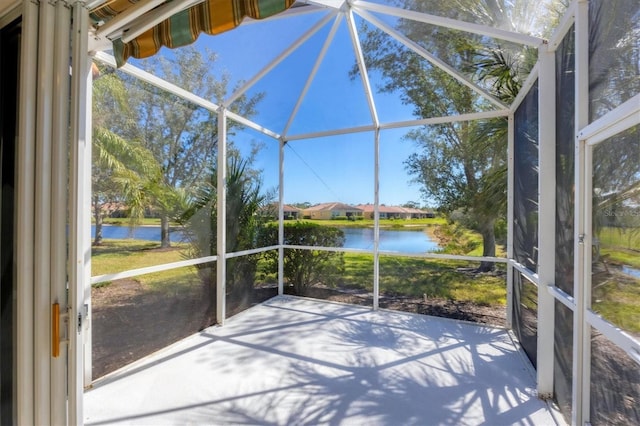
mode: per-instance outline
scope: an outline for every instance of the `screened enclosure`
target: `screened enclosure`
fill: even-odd
[[[552,400],[569,424],[631,424],[640,422],[640,152],[639,3],[635,1],[505,2],[503,11],[492,9],[487,1],[454,6],[428,1],[314,1],[286,2],[281,13],[260,21],[249,19],[233,30],[210,37],[203,34],[188,47],[161,50],[149,59],[126,58],[137,50],[131,36],[120,36],[102,5],[91,11],[93,54],[93,154],[74,165],[91,163],[91,209],[78,210],[84,224],[77,245],[91,247],[90,278],[83,288],[91,310],[84,355],[85,385],[180,340],[280,294],[470,321],[511,330],[537,373],[537,397]]]

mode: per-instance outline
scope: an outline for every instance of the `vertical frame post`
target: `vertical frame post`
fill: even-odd
[[[81,424],[83,420],[83,387],[91,383],[91,336],[89,320],[91,289],[90,279],[91,269],[91,241],[90,237],[91,221],[90,215],[91,203],[91,157],[92,145],[91,132],[92,76],[90,70],[90,59],[88,55],[88,37],[89,15],[83,2],[78,1],[73,4],[72,60],[71,101],[71,148],[69,248],[69,355],[69,399],[68,424]]]
[[[377,310],[379,307],[379,238],[380,240],[379,231],[380,226],[379,219],[380,214],[379,209],[379,179],[380,157],[380,141],[379,139],[380,131],[378,126],[375,131],[374,140],[374,240],[373,253],[374,257],[373,284],[373,309]]]
[[[589,370],[586,366],[590,365],[590,337],[589,328],[585,321],[586,303],[585,286],[590,283],[590,273],[585,273],[591,266],[591,230],[585,227],[591,223],[585,222],[586,203],[589,198],[586,192],[590,185],[586,185],[586,146],[585,141],[579,139],[580,130],[588,124],[589,114],[589,53],[588,0],[578,0],[576,7],[575,28],[575,138],[575,175],[574,179],[575,193],[575,205],[574,218],[575,222],[574,241],[574,296],[576,307],[574,312],[573,333],[573,368],[572,423],[581,425],[589,419],[589,389],[590,378],[588,374]]]
[[[34,418],[35,424],[51,424],[51,410],[51,353],[50,349],[51,335],[50,320],[51,316],[50,283],[51,264],[50,249],[51,214],[51,158],[53,91],[53,76],[51,72],[54,65],[53,53],[54,49],[55,8],[50,2],[41,2],[39,9],[38,62],[36,115],[37,119],[36,131],[35,186],[35,207],[34,290],[33,294],[34,304],[34,367],[35,391],[34,395],[35,409]]]
[[[278,216],[278,295],[284,295],[284,213],[284,149],[286,142],[280,139],[279,144],[279,193]]]
[[[51,265],[51,290],[50,301],[66,307],[68,303],[67,298],[67,227],[68,189],[69,115],[69,69],[71,12],[65,2],[57,1],[55,8],[55,20],[56,24],[54,46],[53,116],[51,164],[51,245],[50,249]],[[67,397],[67,351],[62,351],[58,358],[51,358],[51,378],[52,382],[51,399],[51,424],[64,424],[67,419],[66,401]]]
[[[556,204],[555,199],[556,177],[556,89],[555,52],[545,43],[539,49],[539,89],[538,93],[539,111],[538,123],[539,143],[538,201],[539,205],[538,242],[538,269],[539,283],[538,287],[537,368],[538,393],[540,397],[549,398],[553,395],[554,385],[554,338],[555,316],[555,299],[547,290],[548,286],[555,284],[555,250]]]
[[[217,200],[217,265],[216,269],[217,273],[216,280],[217,284],[216,289],[216,314],[218,324],[223,325],[226,317],[226,214],[227,150],[227,124],[226,109],[222,106],[218,112],[218,135]]]
[[[514,113],[512,110],[508,116],[508,132],[507,155],[507,260],[507,300],[506,325],[508,329],[513,329],[513,313],[514,303],[513,299],[514,295],[513,289],[514,285],[514,269],[511,265],[510,260],[514,258],[513,239],[514,227],[513,223],[514,219],[514,158],[515,140],[514,117]]]

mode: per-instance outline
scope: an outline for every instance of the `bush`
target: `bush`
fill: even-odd
[[[343,253],[318,250],[298,249],[284,249],[284,280],[293,287],[295,295],[305,295],[310,286],[322,284],[333,287],[337,281],[344,273],[344,258]],[[297,222],[293,223],[284,223],[284,245],[294,245],[328,247],[342,247],[345,241],[344,232],[337,228],[323,226],[309,222]],[[276,245],[278,241],[278,225],[273,223],[264,227],[260,232],[258,237],[259,245],[264,246]],[[277,272],[278,266],[278,251],[268,251],[263,254],[267,265],[266,270],[271,273]]]

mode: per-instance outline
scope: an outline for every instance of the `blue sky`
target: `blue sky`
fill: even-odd
[[[374,136],[371,132],[321,138],[291,141],[285,149],[285,203],[307,202],[314,203],[337,201],[353,204],[374,202]],[[361,79],[349,80],[348,73],[355,63],[355,58],[347,29],[343,21],[329,50],[290,129],[291,135],[371,124],[371,119]],[[311,14],[303,17],[246,25],[224,34],[213,37],[202,35],[196,44],[199,48],[207,48],[217,53],[219,58],[218,66],[231,74],[235,82],[242,80],[247,81],[321,18],[324,14]],[[281,63],[249,90],[249,94],[264,92],[266,96],[259,106],[259,112],[252,120],[278,133],[282,133],[333,22],[332,20],[299,49]],[[414,150],[413,144],[401,137],[408,131],[402,129],[380,133],[380,202],[389,205],[402,204],[409,201],[422,202],[417,184],[411,184],[403,163]],[[246,131],[235,135],[234,142],[242,149],[249,149],[252,142],[259,142],[264,146],[255,165],[264,170],[264,187],[276,188],[278,184],[278,142],[253,131]],[[402,104],[396,95],[377,93],[378,75],[371,75],[380,122],[412,119],[411,108]]]

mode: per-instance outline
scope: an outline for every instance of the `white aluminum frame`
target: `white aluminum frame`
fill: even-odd
[[[574,185],[575,189],[574,220],[574,282],[573,295],[576,305],[573,315],[573,328],[572,423],[580,425],[589,420],[590,369],[591,339],[585,324],[586,299],[588,294],[586,283],[590,279],[591,269],[591,221],[586,221],[586,204],[585,189],[591,186],[587,182],[586,163],[586,145],[576,138],[575,147],[575,172]],[[589,31],[588,0],[577,0],[575,15],[575,135],[579,134],[580,130],[588,124],[589,116]]]
[[[226,218],[225,199],[226,161],[219,162],[218,187],[218,256],[191,260],[96,277],[86,281],[95,282],[220,260],[218,264],[218,322],[223,325],[225,318],[225,291],[226,259],[275,249],[279,249],[278,292],[283,293],[283,253],[285,249],[299,249],[365,253],[374,255],[374,309],[378,307],[379,273],[379,255],[386,255],[478,261],[486,260],[508,264],[509,282],[515,270],[538,287],[538,391],[540,396],[547,397],[553,393],[554,311],[556,299],[574,312],[573,397],[572,423],[583,424],[589,420],[589,405],[590,327],[596,328],[638,361],[640,357],[640,349],[635,340],[590,311],[590,250],[584,250],[591,245],[591,213],[589,205],[591,187],[590,174],[593,146],[639,123],[640,94],[636,96],[595,122],[588,124],[588,5],[586,0],[574,0],[549,44],[541,39],[358,0],[352,2],[308,0],[308,4],[335,9],[271,62],[220,106],[186,92],[174,85],[126,64],[122,70],[216,113],[221,136],[218,146],[218,158],[226,158],[226,132],[227,118],[235,120],[279,141],[279,220],[278,245],[235,253],[227,253],[224,234]],[[379,251],[379,131],[388,129],[496,117],[507,117],[509,122],[509,216],[513,216],[513,113],[537,78],[539,82],[540,188],[555,188],[555,52],[565,34],[575,22],[576,28],[576,197],[576,215],[574,296],[570,296],[554,286],[555,274],[555,242],[550,236],[555,235],[555,202],[553,194],[548,191],[540,191],[539,258],[538,272],[534,273],[513,260],[513,228],[509,228],[507,258],[445,255],[434,253],[416,255]],[[285,245],[283,223],[285,144],[293,141],[374,131],[374,219],[376,232],[373,250],[361,250]],[[453,117],[439,117],[401,122],[379,123],[374,100],[355,29],[353,12],[370,22],[495,105],[498,110]],[[539,63],[525,83],[520,95],[509,108],[447,65],[373,16],[372,12],[431,24],[538,47]],[[294,135],[288,133],[339,25],[346,18],[372,119],[371,125]],[[333,26],[281,135],[256,123],[227,111],[226,107],[249,89],[317,31],[335,17]],[[113,66],[116,61],[99,52],[95,58]],[[86,147],[76,158],[79,162],[91,147]],[[82,165],[77,162],[78,172],[82,174]]]
[[[35,335],[34,349],[35,409],[34,418],[35,424],[47,424],[51,422],[50,414],[51,410],[50,391],[52,387],[51,378],[51,365],[50,353],[51,341],[50,328],[43,325],[48,324],[51,316],[50,287],[51,260],[50,256],[51,238],[51,144],[53,97],[53,76],[51,72],[54,66],[53,47],[55,24],[55,7],[49,1],[39,4],[38,64],[36,116],[37,118],[36,133],[35,196],[35,235],[34,256],[36,260],[34,267],[34,307]]]
[[[219,325],[224,325],[226,318],[226,212],[226,191],[227,169],[227,112],[225,108],[221,108],[218,113],[218,141],[217,154],[218,158],[217,177],[217,244],[216,248],[219,261],[216,264],[217,279],[216,294],[216,319]]]
[[[69,361],[68,376],[69,396],[68,423],[80,425],[83,421],[83,387],[91,384],[91,328],[90,324],[91,296],[90,274],[91,268],[91,241],[90,237],[91,221],[91,155],[92,149],[91,126],[92,84],[91,61],[87,54],[89,20],[88,11],[83,2],[78,1],[73,4],[72,63],[71,92],[71,139],[70,174],[69,263]]]
[[[353,7],[357,10],[364,10],[382,13],[394,17],[406,19],[474,34],[481,35],[520,44],[536,47],[542,44],[544,40],[540,38],[474,23],[461,21],[409,10],[372,3],[360,0],[354,0]]]
[[[553,395],[554,387],[554,358],[555,302],[550,293],[546,291],[546,287],[555,283],[556,258],[555,253],[555,240],[556,230],[556,115],[556,66],[555,51],[549,49],[546,43],[538,49],[539,66],[538,101],[539,107],[538,112],[539,146],[538,197],[539,204],[538,227],[538,308],[538,352],[537,356],[538,392],[541,397],[549,398]]]
[[[593,147],[602,142],[640,123],[640,93],[636,95],[594,122],[588,124],[589,87],[589,63],[588,0],[575,0],[570,6],[549,45],[550,52],[555,52],[571,27],[575,23],[575,70],[576,74],[575,157],[575,199],[574,292],[573,297],[552,284],[548,284],[548,294],[571,310],[574,318],[573,329],[573,365],[572,424],[589,424],[590,418],[591,352],[591,327],[597,330],[623,350],[634,360],[640,364],[640,343],[630,335],[591,311],[591,274],[592,262],[590,249],[593,238],[591,234],[592,212],[591,204]],[[541,114],[549,113],[546,109],[556,104],[547,100]],[[550,169],[547,174],[555,174],[555,169]],[[549,251],[541,248],[541,254]],[[554,136],[549,133],[546,138]]]
[[[593,165],[593,151],[595,147],[609,139],[635,126],[640,125],[640,94],[638,94],[590,124],[586,125],[577,131],[577,138],[582,154],[584,182],[582,193],[584,208],[582,215],[582,220],[585,225],[584,247],[592,247],[594,237],[591,232],[593,211],[592,199],[593,189],[592,175]],[[587,378],[582,385],[582,422],[590,422],[590,390],[591,348],[592,342],[591,327],[598,331],[622,350],[640,366],[640,341],[591,310],[592,300],[592,258],[590,250],[585,250],[584,258],[584,279],[582,301],[582,347],[583,377]],[[576,309],[581,309],[579,301],[576,295]]]
[[[312,69],[298,98],[291,114],[282,132],[285,137],[287,137],[290,128],[310,88],[332,42],[343,18],[343,14],[336,14],[334,22],[324,43],[320,51]]]
[[[452,67],[423,48],[415,42],[400,34],[395,30],[366,11],[360,10],[356,12],[363,18],[378,28],[386,33],[400,43],[431,63],[434,66],[446,73],[459,82],[469,88],[488,101],[500,109],[508,109],[508,107],[501,101],[476,84],[469,78],[461,74]]]
[[[513,265],[514,261],[514,226],[513,222],[514,214],[514,197],[515,177],[514,168],[515,162],[514,158],[515,140],[515,125],[514,112],[511,112],[508,116],[507,155],[507,250],[507,301],[506,324],[508,329],[513,329],[513,314],[514,304],[513,300],[514,294],[514,269]],[[512,107],[513,111],[518,107]]]
[[[69,322],[64,320],[68,303],[67,296],[67,270],[68,266],[67,249],[67,221],[69,169],[69,120],[70,114],[69,97],[70,91],[69,66],[71,31],[71,10],[64,1],[58,1],[55,6],[55,33],[54,46],[53,91],[51,166],[51,245],[50,249],[51,267],[51,287],[50,302],[57,303],[64,307],[60,324],[64,327]],[[51,424],[64,424],[67,419],[67,394],[63,390],[67,390],[67,380],[68,348],[65,343],[68,339],[68,326],[65,331],[61,330],[60,354],[58,358],[51,358],[51,380],[57,390],[51,396]]]
[[[224,105],[228,106],[244,94],[263,77],[267,74],[280,63],[295,51],[321,29],[337,14],[335,13],[329,13],[294,42],[253,77],[228,98],[224,101]]]

